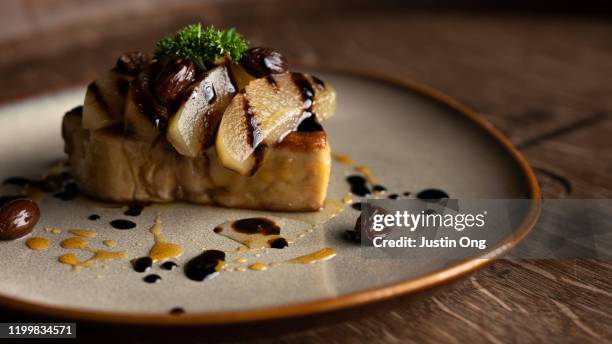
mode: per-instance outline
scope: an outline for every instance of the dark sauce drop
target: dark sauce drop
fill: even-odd
[[[371,192],[367,186],[367,182],[366,179],[361,176],[355,175],[351,175],[346,178],[347,182],[350,184],[351,192],[352,193],[358,196],[359,196],[363,197],[371,194]]]
[[[398,199],[399,197],[399,195],[397,194],[391,194],[387,197],[390,199]]]
[[[315,76],[312,76],[312,78],[316,85],[320,90],[324,90],[326,86],[325,87],[325,83],[322,80]]]
[[[88,216],[88,219],[92,221],[94,221],[100,219],[100,215],[96,214],[91,214],[93,215]]]
[[[169,313],[171,315],[179,316],[180,315],[185,314],[185,310],[183,308],[179,307],[175,307],[170,310]]]
[[[4,196],[0,196],[0,206],[11,201],[21,198],[23,198],[23,196],[19,195],[8,195]]]
[[[268,244],[269,242],[271,248],[280,249],[282,249],[288,246],[288,243],[286,239],[284,238],[278,238],[268,241]]]
[[[362,204],[361,202],[357,202],[352,204],[351,203],[351,207],[356,210],[359,211],[363,210],[362,209]]]
[[[9,177],[4,180],[2,184],[5,185],[25,186],[32,184],[35,181],[26,178],[20,177]]]
[[[172,270],[179,266],[178,265],[177,263],[171,261],[167,261],[160,265],[161,268],[165,270]]]
[[[299,124],[297,128],[298,133],[299,132],[318,132],[323,131],[323,127],[322,126],[314,114],[309,114],[308,117],[304,118]]]
[[[427,201],[436,201],[445,198],[449,199],[449,195],[445,192],[441,190],[437,189],[426,189],[420,192],[415,196],[419,199]]]
[[[151,274],[146,276],[142,279],[147,283],[151,283],[151,284],[160,282],[162,278],[159,275],[155,274]]]
[[[144,206],[140,204],[133,204],[129,205],[127,210],[124,213],[125,215],[130,216],[139,216],[144,208]]]
[[[248,218],[235,221],[232,224],[232,228],[238,232],[249,234],[276,235],[280,234],[280,228],[277,224],[270,220],[265,218]]]
[[[409,196],[411,195],[411,192],[407,191],[408,192],[404,192],[403,195],[404,196],[408,197]]]
[[[122,230],[126,230],[131,229],[136,227],[135,223],[129,220],[121,219],[117,219],[110,222],[111,226],[116,229]]]
[[[149,257],[142,257],[133,261],[133,268],[136,272],[140,272],[140,273],[148,271],[152,266],[153,262],[151,258]]]
[[[386,187],[385,187],[382,185],[374,185],[372,188],[373,191],[381,193],[381,192],[385,192],[387,191]]]
[[[73,182],[69,182],[64,185],[64,188],[62,192],[54,194],[54,197],[64,201],[68,201],[74,199],[78,195],[79,191],[77,184]]]
[[[185,275],[190,279],[196,281],[202,281],[208,278],[212,278],[217,274],[216,267],[220,262],[225,260],[225,253],[217,250],[207,250],[193,258],[185,264]]]

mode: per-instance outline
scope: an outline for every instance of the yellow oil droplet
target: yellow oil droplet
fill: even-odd
[[[72,237],[64,240],[60,243],[60,246],[66,249],[75,249],[86,250],[88,247],[86,240],[81,237]]]
[[[236,267],[235,270],[241,272],[242,272],[246,271],[246,267],[242,266],[238,266],[240,267]]]
[[[29,238],[26,242],[27,247],[31,249],[32,250],[44,250],[48,248],[50,244],[50,240],[46,238],[40,237],[31,237],[33,238]]]
[[[79,267],[79,262],[77,256],[72,253],[68,253],[63,255],[58,258],[58,261],[63,264],[71,265],[74,270],[78,269]]]
[[[103,244],[106,246],[110,248],[115,247],[117,244],[118,243],[114,240],[105,240],[104,239]]]
[[[70,229],[72,230],[68,230],[68,232],[76,236],[87,238],[93,238],[97,236],[97,234],[95,231],[82,229]]]
[[[341,163],[349,165],[353,165],[354,163],[354,162],[349,156],[342,154],[336,153],[332,153],[332,158],[337,161]]]
[[[261,271],[267,270],[268,266],[266,264],[259,262],[252,264],[249,267],[250,270]]]
[[[260,253],[256,253],[255,256],[256,257],[261,257],[261,254]]]
[[[245,263],[247,260],[248,259],[244,257],[241,257],[237,258],[233,261],[236,263]]]
[[[51,227],[45,227],[44,230],[49,233],[56,234],[61,234],[62,232],[63,231],[59,228]]]
[[[154,262],[163,261],[171,258],[175,258],[179,256],[183,253],[183,249],[179,246],[175,244],[171,243],[165,241],[161,233],[161,221],[159,216],[157,216],[154,225],[150,228],[150,232],[154,235],[154,239],[155,243],[150,250],[148,255]]]
[[[325,248],[318,251],[305,255],[294,258],[288,261],[289,263],[300,264],[309,264],[330,259],[336,255],[336,250],[332,248]]]
[[[236,252],[240,253],[243,253],[248,251],[248,248],[244,246],[241,246],[237,248],[236,251]]]
[[[342,200],[343,203],[346,204],[351,204],[353,201],[353,199],[351,195],[345,195]]]
[[[221,260],[220,259],[215,267],[215,271],[218,272],[222,270],[225,265],[225,261]]]
[[[376,180],[373,175],[370,169],[364,166],[357,166],[356,165],[355,170],[361,173],[365,176],[369,183],[374,184],[376,183]]]

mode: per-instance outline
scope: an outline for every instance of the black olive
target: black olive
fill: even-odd
[[[32,232],[33,228],[38,222],[40,218],[40,210],[36,203],[29,199],[21,198],[9,202],[0,207],[0,240],[13,240],[24,236]]]
[[[270,48],[262,47],[255,47],[248,50],[242,58],[240,62],[243,68],[250,74],[258,78],[271,74],[278,74],[286,72],[288,68],[287,60],[281,53]]]
[[[159,101],[167,105],[171,104],[182,95],[182,94],[195,80],[195,66],[191,60],[185,60],[179,58],[168,61],[166,64],[156,77],[154,85],[154,94]]]
[[[151,57],[147,54],[137,51],[132,52],[128,52],[121,55],[116,62],[116,66],[119,72],[133,76],[135,76],[147,67],[151,62]]]

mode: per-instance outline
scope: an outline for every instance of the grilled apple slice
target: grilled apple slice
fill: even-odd
[[[224,113],[216,138],[216,148],[217,154],[223,166],[243,175],[253,175],[257,168],[257,163],[261,158],[261,154],[254,154],[256,150],[261,153],[263,147],[273,145],[279,142],[289,133],[295,130],[303,119],[314,115],[319,121],[334,115],[336,99],[334,89],[316,78],[306,74],[298,73],[282,73],[268,76],[251,81],[242,92],[236,95]]]
[[[88,86],[84,102],[83,115],[83,128],[94,131],[111,125],[120,121],[125,97],[131,77],[120,73],[114,70],[110,70],[97,79]]]
[[[180,154],[191,157],[200,156],[206,148],[214,144],[214,135],[221,120],[223,113],[236,92],[228,73],[228,69],[224,66],[218,66],[208,71],[198,80],[194,84],[191,89],[187,91],[188,95],[182,103],[175,114],[170,119],[166,136],[168,140]]]

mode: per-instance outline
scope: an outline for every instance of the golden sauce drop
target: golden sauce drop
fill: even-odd
[[[171,258],[175,258],[179,256],[183,253],[183,249],[179,246],[175,244],[171,243],[165,241],[161,233],[161,219],[157,215],[154,225],[148,230],[153,234],[155,243],[150,250],[148,255],[154,262],[163,261]]]
[[[114,240],[105,240],[104,239],[103,244],[106,246],[110,248],[115,247],[117,244],[118,243]]]
[[[75,255],[71,253],[64,254],[57,259],[63,264],[72,265],[73,271],[77,271],[83,268],[94,267],[97,261],[103,261],[124,259],[128,258],[126,252],[120,251],[108,251],[95,249],[89,246],[86,240],[82,237],[74,236],[61,241],[60,246],[66,249],[76,249],[93,253],[91,257],[83,261],[79,261]]]
[[[61,234],[62,230],[58,228],[50,227],[45,227],[44,230],[49,233],[56,234]]]
[[[249,267],[250,270],[260,271],[264,271],[267,270],[268,266],[266,264],[259,262],[252,264]]]
[[[75,249],[86,250],[88,249],[88,245],[86,240],[80,237],[73,237],[63,240],[60,244],[60,246],[66,249]]]
[[[287,262],[297,264],[309,264],[330,259],[336,255],[336,250],[332,248],[324,248],[324,249],[305,255],[298,257],[292,259]]]
[[[40,237],[32,237],[27,240],[25,244],[32,250],[44,250],[48,248],[50,244],[50,240],[46,238]]]
[[[79,262],[77,256],[72,253],[68,253],[63,255],[58,258],[58,261],[63,264],[71,265],[75,270],[78,269]]]
[[[76,236],[87,238],[93,238],[97,236],[97,234],[96,232],[92,230],[76,229],[70,229],[72,230],[68,230],[68,232]]]
[[[342,200],[343,203],[346,204],[351,204],[353,201],[352,197],[349,193],[349,195],[345,195]]]
[[[236,263],[245,263],[247,260],[248,259],[244,257],[240,257],[236,259],[233,261]]]
[[[235,268],[235,271],[243,272],[246,271],[246,267],[242,266],[239,266]]]
[[[332,153],[332,158],[337,161],[344,164],[349,165],[353,165],[354,163],[354,162],[349,156],[337,153]]]

